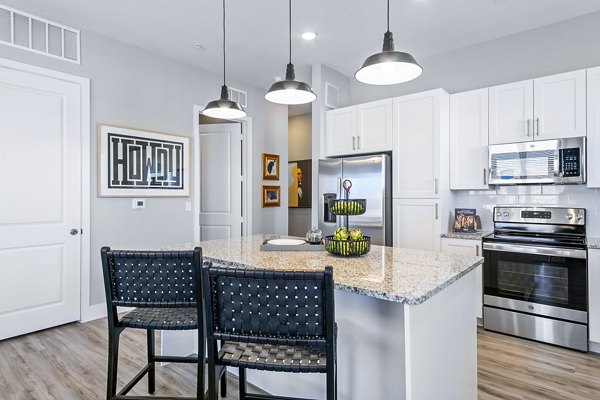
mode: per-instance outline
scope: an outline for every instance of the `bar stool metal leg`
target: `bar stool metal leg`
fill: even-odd
[[[246,372],[245,368],[243,368],[239,367],[239,400],[245,400],[246,398]]]
[[[109,344],[108,355],[108,363],[107,386],[107,400],[111,400],[116,394],[117,381],[118,361],[119,337],[123,329],[117,328],[110,331],[108,340]]]
[[[154,361],[155,351],[155,332],[151,329],[147,329],[148,355],[148,363],[152,365],[148,371],[148,392],[152,395],[155,391],[155,365]]]

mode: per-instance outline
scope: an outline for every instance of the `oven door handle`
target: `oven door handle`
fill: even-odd
[[[537,246],[520,245],[501,243],[491,243],[487,242],[483,244],[483,250],[496,251],[514,253],[522,253],[534,255],[540,255],[562,257],[568,258],[587,259],[587,250],[575,249],[557,248]]]

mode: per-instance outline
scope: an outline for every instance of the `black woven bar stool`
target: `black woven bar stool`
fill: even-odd
[[[239,368],[239,400],[283,399],[279,397],[250,394],[246,392],[246,369],[301,373],[326,373],[327,400],[337,399],[336,376],[336,334],[334,308],[334,289],[332,268],[328,267],[318,272],[278,272],[252,268],[228,268],[213,266],[205,263],[203,267],[203,290],[207,336],[208,372],[208,386],[209,400],[217,400],[218,382],[228,366]],[[221,341],[221,348],[217,348],[217,341]]]
[[[127,251],[113,250],[105,246],[101,250],[108,314],[109,346],[108,357],[107,400],[124,399],[174,399],[174,397],[130,396],[125,395],[148,373],[148,391],[151,395],[155,390],[155,362],[166,362],[198,363],[197,393],[195,397],[184,397],[183,399],[203,399],[205,391],[204,370],[205,337],[204,333],[201,300],[201,275],[200,271],[202,259],[201,248],[196,248],[192,251],[153,252],[149,251]],[[119,337],[125,328],[146,329],[147,333],[148,363],[117,395],[117,380]],[[195,330],[198,329],[198,357],[155,356],[155,330]],[[136,308],[120,318],[117,313],[117,306]]]

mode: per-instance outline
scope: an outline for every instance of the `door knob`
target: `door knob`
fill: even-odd
[[[77,235],[79,232],[79,230],[77,229],[71,229],[70,232],[71,235]]]

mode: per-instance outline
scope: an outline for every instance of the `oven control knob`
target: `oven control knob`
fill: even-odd
[[[500,218],[502,217],[502,213],[503,212],[497,211],[495,215],[496,215],[496,218]]]
[[[509,213],[508,211],[504,211],[502,215],[504,218],[508,218],[509,217]]]
[[[567,219],[572,220],[574,219],[574,215],[569,213],[569,214],[566,215]]]

